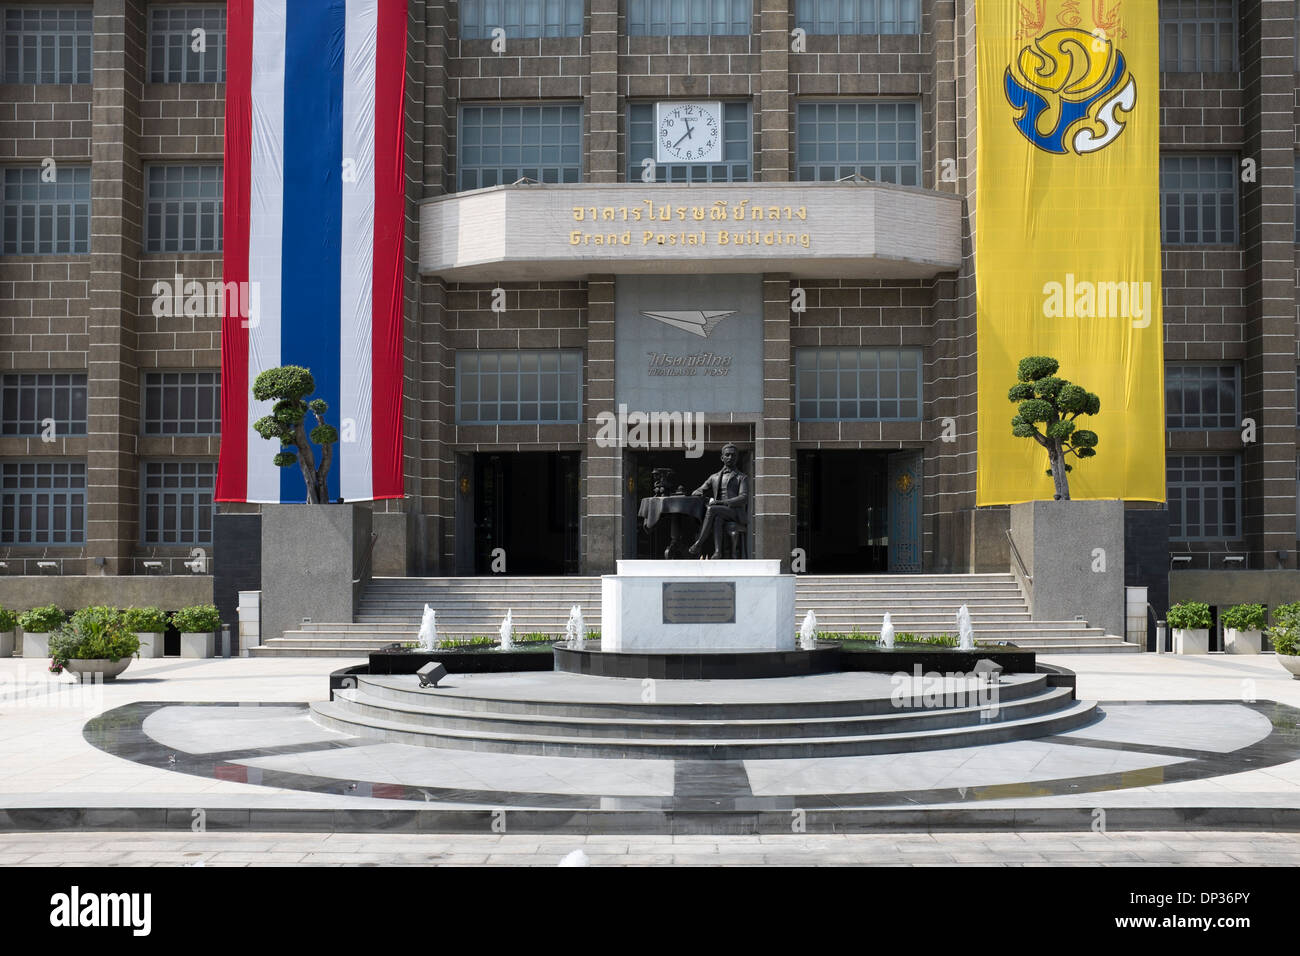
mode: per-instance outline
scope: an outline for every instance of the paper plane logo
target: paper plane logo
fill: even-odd
[[[682,311],[645,311],[643,315],[673,327],[707,339],[723,319],[735,314],[736,310],[725,311],[686,310]]]

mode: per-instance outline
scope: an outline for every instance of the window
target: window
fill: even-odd
[[[91,83],[92,12],[90,7],[10,7],[3,10],[3,82],[30,84],[87,84]]]
[[[805,348],[796,350],[796,398],[797,418],[802,421],[887,420],[918,420],[921,415],[921,351],[917,349],[854,349]]]
[[[507,38],[566,37],[577,37],[583,34],[584,0],[463,0],[459,5],[460,19],[459,34],[462,39],[491,39],[493,28],[503,28]]]
[[[750,107],[746,101],[723,103],[723,164],[664,163],[655,165],[655,182],[687,183],[696,182],[747,182],[751,177],[752,138],[750,127]],[[628,119],[629,139],[627,182],[641,182],[643,173],[643,159],[655,157],[654,104],[634,104],[629,107]]]
[[[811,34],[870,35],[878,34],[918,34],[920,30],[920,0],[797,0],[795,8],[796,26]]]
[[[1168,503],[1170,516],[1170,537],[1176,540],[1219,540],[1240,538],[1240,491],[1239,460],[1236,455],[1170,455],[1167,460]]]
[[[1239,401],[1240,388],[1238,367],[1230,365],[1171,365],[1166,370],[1166,400],[1167,428],[1172,429],[1234,429],[1240,426]]]
[[[150,9],[149,32],[149,81],[153,83],[220,83],[225,81],[226,55],[226,15],[223,7],[155,6]]]
[[[1235,157],[1226,155],[1173,155],[1161,157],[1161,195],[1162,241],[1168,245],[1234,244],[1237,239],[1237,183]]]
[[[7,461],[0,464],[0,544],[29,545],[82,544],[85,539],[85,515],[86,467],[84,462],[52,461]]]
[[[581,181],[582,121],[580,104],[541,106],[487,106],[462,108],[459,133],[459,190],[466,190],[512,183],[524,178],[546,183],[576,183]]]
[[[144,376],[143,417],[144,435],[216,435],[220,433],[220,373],[213,371],[149,371]]]
[[[662,36],[748,35],[751,31],[751,0],[627,0],[627,29],[630,36],[647,35]]]
[[[581,379],[582,356],[578,351],[514,350],[508,351],[467,351],[457,353],[457,421],[461,424],[541,423],[575,423],[580,421]]]
[[[146,169],[146,208],[145,251],[153,253],[164,252],[220,252],[222,237],[222,165],[187,166],[175,165],[153,165]]]
[[[907,185],[920,185],[920,140],[917,103],[912,102],[803,102],[796,107],[796,151],[797,179],[801,181],[835,181],[857,174],[870,180]]]
[[[1234,0],[1160,0],[1159,9],[1161,36],[1160,48],[1161,70],[1172,72],[1229,72],[1237,70],[1237,15]]]
[[[85,435],[87,431],[87,375],[83,373],[10,373],[4,375],[0,388],[0,434],[7,436],[40,436],[47,433],[47,427],[52,424],[52,436],[59,437],[66,435]]]
[[[85,166],[55,166],[48,170],[38,167],[12,167],[4,170],[3,203],[3,254],[85,254],[89,252],[90,204],[90,168]]]
[[[143,465],[142,484],[142,543],[157,545],[211,544],[216,463],[211,461],[169,461],[146,461]]]

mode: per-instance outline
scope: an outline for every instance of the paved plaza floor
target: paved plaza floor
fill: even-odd
[[[395,862],[495,862],[516,854],[529,863],[550,863],[580,847],[596,862],[676,862],[712,846],[710,862],[876,862],[997,863],[1108,862],[1295,863],[1300,848],[1300,686],[1270,656],[1056,655],[1042,659],[1077,672],[1079,699],[1099,701],[1101,718],[1085,727],[1036,740],[926,752],[826,758],[728,761],[575,758],[434,749],[348,736],[314,724],[306,703],[326,697],[327,674],[350,662],[334,659],[138,660],[113,684],[85,686],[48,674],[37,660],[0,659],[0,862],[165,862],[330,862],[348,852]]]

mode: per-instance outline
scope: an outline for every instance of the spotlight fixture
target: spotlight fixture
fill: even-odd
[[[447,676],[447,670],[441,662],[431,661],[419,669],[416,673],[419,680],[419,686],[423,688],[431,685],[436,688],[440,680]]]

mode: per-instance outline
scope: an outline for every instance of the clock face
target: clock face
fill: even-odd
[[[663,163],[700,163],[721,162],[723,158],[723,139],[722,108],[719,102],[690,102],[673,101],[656,103],[656,161]]]

